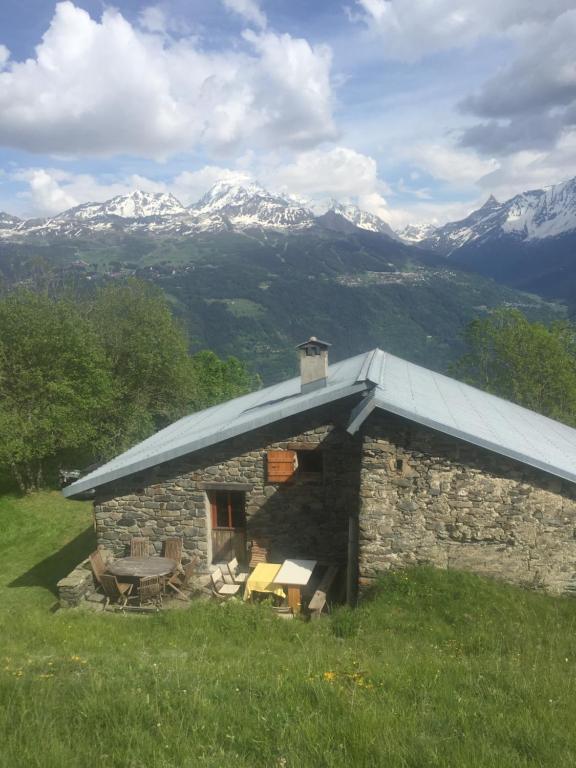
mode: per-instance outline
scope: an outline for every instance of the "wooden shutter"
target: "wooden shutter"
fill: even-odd
[[[286,482],[292,478],[297,468],[297,456],[295,451],[289,450],[284,450],[280,451],[269,451],[267,455],[267,477],[269,482],[278,483]]]

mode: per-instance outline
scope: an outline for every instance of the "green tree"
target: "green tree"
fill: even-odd
[[[469,324],[464,335],[468,350],[455,366],[453,371],[467,382],[538,412],[571,425],[576,425],[576,329],[569,322],[558,322],[548,326],[538,322],[531,322],[517,309],[502,309],[493,312],[488,317],[476,320]]]
[[[190,356],[185,335],[171,313],[167,300],[150,285],[132,281],[99,289],[91,300],[82,303],[70,297],[62,298],[20,290],[0,299],[0,468],[9,469],[23,491],[40,487],[46,467],[68,460],[79,466],[109,457],[183,415],[249,391],[258,382],[236,358],[221,360],[209,351]]]
[[[205,350],[195,354],[192,358],[193,382],[193,406],[196,411],[250,392],[260,385],[259,377],[250,373],[244,363],[234,357],[220,359],[213,351]]]
[[[118,409],[115,416],[115,429],[110,450],[117,450],[147,436],[157,429],[188,412],[193,405],[193,368],[184,332],[174,318],[167,301],[160,291],[147,283],[132,280],[122,283],[113,283],[99,290],[88,310],[88,315],[105,349],[117,387]]]
[[[20,290],[0,300],[0,465],[10,470],[23,491],[33,490],[42,484],[46,466],[66,450],[95,453],[106,436],[109,414],[114,407],[116,397],[113,375],[104,350],[92,327],[73,303],[67,300],[53,300],[47,297]]]

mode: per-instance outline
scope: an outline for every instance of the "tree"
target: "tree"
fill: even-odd
[[[193,404],[196,411],[249,392],[257,388],[260,384],[259,376],[251,374],[243,363],[235,357],[230,357],[225,360],[218,358],[216,354],[208,350],[196,353],[192,358],[193,382]]]
[[[94,330],[72,302],[65,300],[53,301],[46,296],[20,290],[0,301],[0,466],[8,467],[23,491],[33,490],[42,484],[46,465],[65,450],[96,452],[106,435],[109,416],[116,399],[113,375],[104,350]]]
[[[115,431],[111,449],[117,450],[145,437],[189,411],[193,403],[193,369],[184,332],[174,318],[163,294],[147,283],[132,280],[122,283],[113,283],[99,290],[88,308],[88,316],[104,346],[117,387],[118,409],[115,415]]]
[[[186,337],[170,311],[170,306],[161,293],[148,284],[132,281],[99,289],[91,300],[83,302],[20,290],[0,300],[0,467],[11,471],[23,491],[40,487],[46,468],[68,459],[80,466],[108,458],[183,415],[249,391],[258,382],[236,358],[221,360],[209,351],[190,357]]]
[[[558,322],[548,326],[538,322],[530,322],[523,313],[515,309],[502,309],[493,312],[488,317],[473,321],[467,328],[464,335],[468,350],[454,368],[455,372],[469,383],[567,424],[576,425],[576,329],[568,322]]]

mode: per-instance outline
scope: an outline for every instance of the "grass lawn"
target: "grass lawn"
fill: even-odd
[[[355,612],[341,609],[331,619],[313,624],[277,619],[261,606],[197,602],[188,609],[151,616],[53,612],[55,583],[93,547],[89,504],[66,501],[55,493],[23,498],[0,496],[0,767],[5,768],[76,768],[83,766],[129,768],[253,768],[347,766],[472,768],[526,766],[558,768],[576,765],[576,601],[530,593],[468,575],[419,569],[386,577],[377,596]]]

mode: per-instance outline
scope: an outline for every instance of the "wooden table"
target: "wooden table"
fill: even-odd
[[[138,579],[150,576],[166,576],[172,573],[176,570],[177,564],[174,560],[164,557],[125,557],[112,562],[108,566],[108,571],[118,577],[132,579]]]
[[[287,587],[288,599],[288,604],[295,614],[300,612],[302,596],[302,587],[308,584],[317,561],[300,559],[285,560],[274,579],[276,584],[280,584]]]

